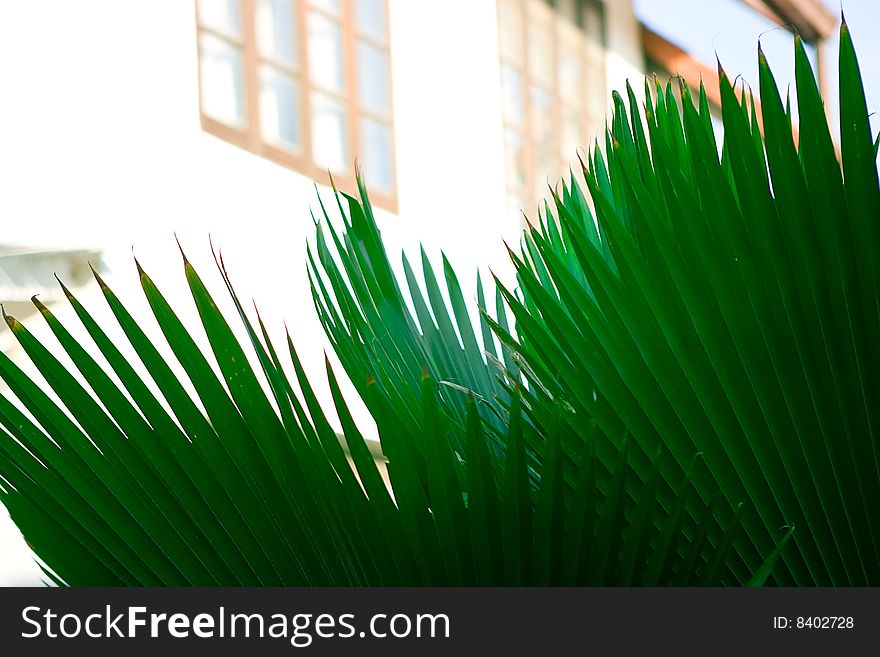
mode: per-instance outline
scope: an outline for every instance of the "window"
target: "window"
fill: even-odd
[[[568,172],[568,163],[576,159],[577,148],[586,146],[604,123],[606,100],[604,67],[605,31],[604,4],[598,0],[497,0],[506,176],[509,209],[519,217],[523,209],[531,219],[535,216],[538,200],[548,196],[548,187]]]
[[[381,207],[396,210],[396,199],[387,0],[197,0],[200,101],[202,125],[206,131],[276,162],[323,181],[328,169],[341,189],[355,189],[354,160],[358,159],[373,201]]]

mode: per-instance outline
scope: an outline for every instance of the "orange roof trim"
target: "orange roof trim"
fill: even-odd
[[[717,107],[721,106],[721,99],[718,74],[716,70],[698,60],[681,48],[644,25],[642,25],[642,40],[645,53],[648,58],[657,62],[670,74],[681,76],[694,91],[699,91],[700,81],[704,84],[709,102]]]
[[[778,25],[787,27],[797,32],[805,39],[809,41],[821,41],[831,36],[838,22],[838,17],[820,0],[741,0],[742,3],[757,11],[771,20]]]

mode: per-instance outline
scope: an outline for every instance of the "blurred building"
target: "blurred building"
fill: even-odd
[[[277,336],[286,319],[297,343],[310,346],[302,356],[322,380],[324,335],[313,310],[305,266],[305,246],[320,215],[319,193],[332,216],[338,214],[329,187],[330,175],[341,190],[354,193],[356,162],[363,172],[383,234],[393,252],[425,243],[432,258],[442,250],[464,275],[465,294],[472,297],[476,268],[490,266],[503,277],[510,272],[503,240],[516,244],[525,214],[534,217],[538,199],[602,127],[611,90],[644,73],[642,33],[630,0],[151,0],[41,1],[0,5],[0,75],[16,100],[0,108],[0,158],[2,242],[69,260],[71,248],[100,254],[108,280],[122,299],[144,309],[131,251],[188,319],[196,319],[182,279],[174,235],[222,301],[226,299],[208,244],[208,236],[221,251],[242,298],[254,297]],[[0,290],[11,311],[28,312],[29,286],[52,302],[53,272],[75,287],[92,312],[108,314],[96,286],[45,260],[15,264],[20,290]],[[27,327],[52,339],[38,316]],[[0,327],[4,349],[14,343],[5,327]],[[54,310],[78,323],[64,302]],[[30,265],[40,285],[26,278]]]
[[[342,190],[354,192],[356,158],[363,171],[385,237],[392,251],[424,242],[433,258],[442,250],[465,276],[465,293],[473,297],[469,273],[489,264],[504,277],[507,259],[501,238],[516,244],[524,214],[534,218],[538,201],[603,129],[611,91],[654,70],[712,84],[712,70],[675,45],[675,34],[658,34],[642,26],[629,0],[92,0],[0,3],[0,75],[7,96],[0,111],[0,215],[3,219],[0,242],[19,246],[0,248],[0,299],[10,313],[26,314],[34,292],[48,302],[59,300],[53,273],[70,283],[96,315],[104,303],[88,275],[87,261],[101,259],[117,293],[149,322],[131,259],[132,247],[142,263],[186,319],[196,321],[181,274],[175,232],[219,299],[226,299],[208,247],[208,234],[220,249],[243,298],[254,297],[275,336],[286,319],[307,367],[321,379],[324,339],[313,309],[305,269],[305,244],[313,232],[318,193],[333,207],[328,171]],[[818,50],[835,22],[816,0],[742,1],[780,24],[793,24]],[[49,336],[38,317],[27,324],[39,337]],[[1,326],[0,348],[11,350],[11,333]],[[61,319],[74,319],[64,303],[55,305]],[[14,573],[2,571],[0,582],[13,582]]]
[[[303,289],[302,245],[313,228],[308,208],[317,206],[313,180],[326,192],[330,173],[341,190],[353,191],[357,160],[392,244],[424,240],[467,267],[506,261],[499,236],[515,243],[523,213],[533,218],[539,201],[576,160],[578,148],[588,148],[603,128],[611,91],[647,73],[683,75],[692,86],[705,81],[711,101],[718,103],[715,63],[698,61],[677,45],[676,34],[661,33],[641,24],[630,0],[174,0],[72,3],[43,0],[0,7],[3,78],[17,101],[3,107],[1,172],[7,184],[0,205],[5,221],[2,242],[41,252],[40,267],[52,251],[69,260],[71,248],[103,252],[110,269],[127,268],[132,246],[164,268],[173,232],[203,249],[208,231],[256,288],[274,290],[279,262],[295,265],[282,289]],[[823,43],[837,21],[819,0],[740,0],[741,4],[803,35],[823,72]],[[25,263],[15,256],[15,276],[23,280]]]
[[[682,76],[695,88],[703,80],[713,106],[720,104],[716,69],[677,46],[675,35],[663,35],[639,23],[629,0],[496,0],[470,4],[461,14],[455,3],[435,6],[429,2],[318,0],[202,0],[198,14],[201,124],[207,132],[316,180],[324,179],[329,169],[343,188],[354,189],[354,159],[359,158],[376,205],[409,221],[416,218],[405,187],[417,184],[402,170],[433,173],[426,159],[448,163],[440,179],[454,197],[467,188],[450,185],[454,157],[442,158],[449,147],[480,163],[490,182],[500,162],[496,136],[501,125],[505,211],[483,221],[512,223],[518,228],[522,214],[534,216],[537,203],[575,160],[578,148],[587,148],[604,126],[610,91],[643,72]],[[818,0],[745,0],[741,3],[778,24],[802,35],[824,78],[823,43],[837,23],[834,15]],[[425,131],[442,132],[446,148],[438,152],[424,144]],[[498,190],[470,179],[465,185],[479,189],[487,204],[496,199]],[[465,117],[445,104],[490,110]],[[415,42],[399,35],[403,31],[420,35]],[[479,132],[481,139],[466,138]]]

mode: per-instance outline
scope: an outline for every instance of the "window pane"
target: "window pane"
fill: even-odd
[[[602,3],[598,0],[587,0],[584,5],[583,10],[583,27],[589,41],[597,44],[604,45],[605,40],[604,9]]]
[[[238,49],[219,38],[209,34],[203,34],[200,40],[200,56],[202,107],[206,115],[229,125],[238,126],[244,124],[245,117],[244,104],[242,55]]]
[[[211,29],[228,36],[238,37],[241,33],[241,0],[198,0],[198,11],[199,21],[202,26]]]
[[[498,9],[499,27],[499,45],[502,56],[510,60],[518,63],[522,62],[523,40],[523,21],[521,9],[506,2],[499,2]]]
[[[582,24],[581,4],[580,0],[557,0],[556,4],[558,13],[571,24],[579,26]]]
[[[393,161],[391,135],[390,129],[385,124],[366,118],[361,122],[363,169],[365,179],[368,185],[377,190],[391,193],[393,186]]]
[[[558,43],[559,53],[557,62],[558,76],[558,85],[561,96],[566,99],[575,103],[582,103],[582,66],[583,59],[582,48],[583,38],[582,33],[575,28],[560,25],[560,39]]]
[[[505,157],[506,179],[508,186],[516,188],[524,187],[526,182],[524,142],[523,138],[517,133],[506,129],[504,137],[505,147]]]
[[[315,7],[336,15],[340,14],[340,8],[341,0],[309,0],[310,4]]]
[[[537,158],[534,182],[534,199],[540,199],[550,197],[549,186],[555,186],[559,179],[559,173],[555,169],[555,160],[554,156],[546,152],[539,152]]]
[[[358,27],[362,33],[383,41],[387,38],[386,19],[385,10],[386,0],[356,0],[356,15]]]
[[[389,115],[389,89],[388,56],[386,52],[368,43],[362,41],[358,45],[358,82],[360,103],[365,110],[385,116]]]
[[[318,14],[312,13],[308,19],[308,39],[309,69],[311,81],[314,85],[330,91],[341,91],[343,87],[343,70],[340,28],[337,23]]]
[[[570,109],[565,109],[563,113],[562,132],[562,156],[564,160],[569,160],[575,158],[579,147],[584,146],[581,125],[582,125],[580,113],[578,111]]]
[[[581,67],[579,59],[571,57],[567,53],[560,59],[559,72],[559,87],[561,95],[565,98],[577,102],[581,101],[579,90],[581,89]]]
[[[523,123],[524,115],[524,93],[522,75],[518,70],[506,65],[502,65],[501,70],[501,80],[503,103],[503,114],[505,119],[520,125]]]
[[[322,94],[312,94],[312,139],[313,161],[319,166],[339,173],[346,170],[349,157],[347,145],[346,124],[346,113],[341,104]]]
[[[296,149],[300,147],[299,94],[298,84],[293,79],[272,67],[263,65],[260,69],[260,129],[263,138],[267,143],[289,149]]]
[[[538,86],[532,86],[530,99],[531,103],[531,133],[537,144],[545,149],[554,148],[555,107],[553,99],[549,92]]]
[[[547,84],[553,84],[553,44],[548,26],[541,22],[530,24],[528,34],[529,74],[536,79]]]
[[[596,63],[588,66],[586,70],[585,80],[586,84],[585,95],[586,106],[591,116],[601,116],[605,114],[606,110],[606,98],[605,77],[601,64]]]
[[[278,63],[293,66],[297,60],[297,53],[295,31],[295,14],[292,0],[259,0],[256,18],[259,51],[262,56]]]

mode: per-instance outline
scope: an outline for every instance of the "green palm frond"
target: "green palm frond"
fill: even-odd
[[[514,395],[504,460],[496,457],[472,395],[465,398],[465,430],[440,407],[437,384],[425,371],[420,378],[419,441],[399,422],[373,380],[366,385],[388,458],[389,488],[375,457],[355,425],[329,364],[327,373],[347,452],[320,408],[290,341],[288,369],[295,371],[294,387],[258,316],[256,328],[228,285],[261,367],[256,371],[194,268],[184,259],[185,274],[210,350],[204,353],[147,274],[138,266],[141,283],[159,327],[187,378],[182,382],[105,282],[97,279],[128,343],[129,358],[66,287],[64,292],[106,365],[100,364],[47,307],[33,300],[85,385],[18,321],[6,315],[6,323],[59,400],[57,404],[5,356],[0,357],[0,374],[22,407],[0,396],[0,498],[56,582],[74,585],[367,585],[716,583],[739,523],[734,521],[715,542],[711,506],[693,532],[682,516],[683,504],[667,512],[655,500],[656,476],[641,484],[622,450],[606,491],[598,486],[592,445],[579,461],[576,486],[569,491],[562,483],[561,424],[550,430],[538,488],[529,478],[519,395]],[[132,358],[147,370],[147,381],[136,374]],[[452,443],[466,446],[462,455]]]
[[[423,251],[420,276],[404,257],[402,283],[394,274],[363,186],[359,198],[336,194],[343,225],[337,229],[324,207],[307,263],[315,306],[337,355],[376,423],[388,474],[357,427],[331,367],[326,368],[336,419],[320,406],[291,339],[276,350],[258,313],[246,312],[219,257],[217,264],[248,340],[242,342],[185,256],[183,269],[201,326],[187,326],[139,265],[137,270],[156,326],[134,317],[99,276],[98,282],[126,343],[120,345],[68,289],[63,289],[89,340],[79,340],[49,309],[34,300],[56,340],[46,345],[11,316],[5,320],[42,379],[34,379],[1,354],[0,375],[11,395],[0,397],[0,499],[44,564],[47,578],[65,584],[206,585],[522,585],[863,584],[880,582],[880,520],[872,506],[880,491],[880,264],[880,183],[858,65],[845,23],[841,35],[841,162],[837,156],[816,82],[801,42],[796,40],[798,141],[792,135],[792,108],[781,99],[763,54],[759,53],[762,112],[721,73],[724,142],[715,142],[706,94],[647,83],[645,105],[616,95],[610,129],[583,164],[584,189],[573,175],[554,191],[552,206],[511,254],[520,285],[512,291],[495,281],[493,310],[479,281],[475,307],[464,299],[456,273],[444,259],[442,285]],[[160,334],[176,364],[154,343]]]
[[[724,491],[717,517],[728,518],[744,500],[742,537],[736,541],[730,568],[752,572],[778,541],[783,524],[797,527],[775,574],[778,582],[827,585],[863,584],[880,581],[880,518],[874,504],[880,494],[878,422],[880,418],[880,317],[877,249],[880,244],[880,189],[864,94],[851,40],[845,22],[840,35],[841,172],[817,84],[800,39],[795,42],[799,140],[795,144],[790,119],[763,53],[759,52],[763,139],[753,101],[739,98],[721,69],[724,137],[719,159],[704,91],[695,103],[684,85],[680,104],[672,86],[647,88],[644,112],[628,89],[629,110],[618,95],[605,155],[595,149],[583,170],[595,214],[572,178],[555,198],[555,214],[524,236],[523,256],[514,254],[521,294],[504,292],[517,321],[515,337],[506,336],[549,396],[574,406],[580,427],[594,421],[609,437],[629,433],[637,447],[634,459],[642,476],[651,468],[651,452],[662,444],[674,455],[662,477],[677,475],[693,451],[701,451],[706,467],[693,481],[705,500],[713,489]]]
[[[512,366],[510,351],[504,347],[500,355],[486,320],[479,317],[480,338],[475,333],[475,320],[464,298],[457,275],[444,256],[442,287],[425,250],[420,251],[423,290],[405,252],[402,256],[406,295],[398,282],[385,248],[365,190],[361,185],[359,199],[337,192],[338,213],[345,225],[338,231],[322,203],[323,218],[316,224],[316,238],[308,253],[309,273],[316,309],[341,363],[363,397],[368,376],[378,382],[377,395],[382,396],[403,425],[417,437],[420,414],[419,374],[425,366],[431,376],[445,384],[438,390],[443,408],[457,423],[463,438],[466,419],[465,391],[476,395],[488,407],[482,415],[498,435],[507,424],[498,417],[509,404],[509,393],[498,379],[505,374],[499,357]],[[486,308],[484,287],[478,275],[477,286],[479,308]],[[503,314],[500,296],[495,309]],[[453,445],[464,448],[457,437]]]

